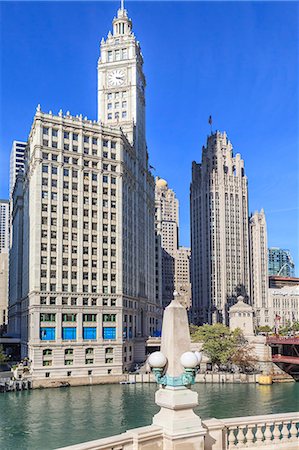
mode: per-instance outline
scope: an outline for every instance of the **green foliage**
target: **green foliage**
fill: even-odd
[[[3,346],[1,344],[0,346],[0,364],[2,364],[6,362],[7,361],[7,357],[4,352],[3,350]]]
[[[225,325],[217,323],[213,325],[205,325],[198,327],[192,326],[191,333],[191,338],[193,342],[203,342],[203,350],[209,357],[212,364],[223,365],[230,363],[237,350],[246,342],[240,328],[232,331]]]
[[[261,326],[257,327],[256,332],[259,333],[261,332],[268,333],[272,332],[272,328],[270,326],[266,325],[265,326]]]
[[[292,331],[297,332],[299,331],[299,322],[297,321],[296,323],[295,321],[292,325]]]

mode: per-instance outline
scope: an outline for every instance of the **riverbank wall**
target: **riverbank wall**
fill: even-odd
[[[133,373],[131,374],[99,376],[77,377],[68,377],[56,379],[33,379],[32,386],[34,389],[43,388],[48,388],[72,386],[94,385],[107,384],[131,384],[156,383],[155,379],[152,373]],[[220,384],[233,383],[238,384],[249,383],[254,384],[258,382],[259,373],[251,374],[230,373],[222,372],[218,372],[216,373],[201,373],[196,375],[196,383],[203,383]],[[285,377],[282,379],[277,378],[277,382],[294,381],[291,377]],[[274,376],[274,382],[276,381]]]

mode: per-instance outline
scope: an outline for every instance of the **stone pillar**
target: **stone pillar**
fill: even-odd
[[[163,450],[204,450],[204,437],[207,431],[203,427],[200,417],[194,413],[193,408],[198,405],[198,394],[191,390],[190,386],[185,386],[183,379],[185,370],[180,361],[181,355],[186,352],[190,352],[191,343],[186,309],[180,303],[176,297],[165,310],[163,320],[161,344],[161,351],[167,358],[166,372],[163,377],[163,384],[156,393],[156,404],[161,407],[160,411],[153,417],[153,425],[163,428]]]

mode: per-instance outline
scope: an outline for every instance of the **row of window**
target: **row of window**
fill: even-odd
[[[40,321],[43,322],[55,322],[56,320],[56,314],[54,313],[41,313],[40,316]],[[73,313],[64,313],[66,314],[62,314],[62,322],[76,322],[77,320],[77,314]],[[97,318],[97,314],[83,314],[83,322],[96,322]],[[102,316],[103,322],[115,322],[116,320],[116,314],[103,314]]]
[[[56,283],[50,283],[48,286],[47,283],[42,283],[41,282],[40,287],[41,292],[45,293],[48,292],[55,293],[60,290],[64,293],[70,292],[75,293],[80,292],[80,288],[78,292],[78,286],[73,284],[69,287],[69,285],[63,284],[61,289],[57,289]],[[117,293],[116,290],[116,286],[103,286],[100,288],[97,284],[93,284],[90,288],[89,285],[83,285],[81,291],[85,294],[90,293],[95,294],[97,293],[107,295],[111,294],[114,295]]]
[[[127,116],[127,111],[122,111],[121,114],[121,118],[126,118]],[[114,115],[114,119],[118,119],[120,118],[120,114],[119,112],[115,112]],[[108,113],[107,115],[107,119],[110,120],[113,118],[113,114],[112,113]]]
[[[63,137],[65,140],[69,140],[78,141],[79,139],[79,134],[77,133],[64,131],[63,133]],[[83,135],[83,142],[87,144],[91,143],[90,142],[94,145],[98,145],[99,142],[98,138],[92,137],[91,136]],[[103,147],[108,148],[109,146],[112,150],[116,148],[116,141],[111,141],[107,139],[103,139],[102,142]],[[49,136],[50,128],[46,127],[43,127],[43,133],[44,137],[45,137]],[[52,128],[52,137],[58,137],[58,129]]]
[[[56,327],[40,327],[40,340],[52,341],[56,340]],[[77,340],[77,327],[62,327],[62,340]],[[82,335],[84,340],[97,340],[97,327],[83,327],[83,331]],[[105,340],[116,340],[116,327],[104,327],[102,330],[102,338]]]
[[[113,50],[115,51],[109,50],[107,53],[107,58],[108,62],[123,60],[128,58],[128,49],[126,48],[121,48],[123,49],[119,49]],[[125,25],[123,24],[118,24],[121,25]]]
[[[62,297],[61,302],[62,305],[68,305],[75,306],[79,305],[88,306],[97,306],[97,302],[100,306],[108,306],[115,307],[116,305],[116,299],[108,299],[106,298],[97,300],[96,298],[83,298],[82,300],[75,297]],[[52,296],[48,298],[44,296],[40,296],[40,304],[43,305],[55,305],[60,303],[57,301],[56,297]]]

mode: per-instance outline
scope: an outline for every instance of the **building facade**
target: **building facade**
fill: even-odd
[[[178,292],[181,303],[189,310],[191,306],[191,276],[190,272],[191,262],[191,249],[188,247],[184,247],[180,246],[177,251],[175,255],[175,290]]]
[[[295,286],[285,286],[281,288],[269,288],[269,305],[272,311],[271,318],[271,324],[273,327],[275,320],[276,316],[279,325],[284,327],[290,325],[291,325],[295,322],[299,322],[299,285]]]
[[[266,217],[263,208],[260,212],[256,211],[249,219],[250,240],[250,276],[251,286],[250,290],[251,296],[251,303],[254,309],[255,324],[256,326],[265,325],[269,325],[271,319],[270,317],[268,301],[268,258],[267,235]]]
[[[13,141],[10,157],[10,179],[9,194],[11,199],[16,179],[18,173],[23,173],[24,171],[24,160],[25,154],[26,142],[20,141],[15,141],[17,140]]]
[[[157,285],[156,290],[161,292],[163,307],[167,306],[173,298],[173,293],[175,289],[175,284],[176,266],[175,261],[178,248],[179,213],[179,202],[175,195],[174,191],[169,188],[167,182],[163,179],[157,177],[155,188],[155,216],[156,240],[156,267],[161,269],[157,274]],[[161,287],[158,286],[161,282]]]
[[[10,333],[21,337],[22,356],[27,354],[31,360],[35,378],[119,374],[145,358],[145,342],[148,335],[153,335],[161,325],[161,305],[156,298],[155,277],[154,180],[149,170],[147,148],[145,138],[145,81],[141,51],[132,31],[132,23],[122,6],[113,21],[113,30],[101,44],[101,54],[98,64],[98,122],[61,112],[56,116],[37,109],[28,141],[24,179],[19,187],[22,192],[19,199],[15,188],[13,219],[14,238],[18,231],[18,224],[22,223],[23,235],[13,239],[12,254],[22,254],[22,276],[18,291],[11,284],[10,307]],[[12,261],[12,279],[20,274]]]
[[[192,293],[192,321],[197,324],[220,322],[228,323],[228,309],[240,294],[248,301],[250,294],[248,212],[248,204],[247,179],[244,168],[244,162],[239,153],[233,156],[233,148],[225,133],[221,133],[217,131],[209,136],[207,140],[207,146],[202,148],[202,163],[192,163],[192,180],[190,193],[192,270],[191,271]]]
[[[9,251],[9,201],[7,200],[0,200],[0,253],[8,253]]]
[[[0,253],[0,332],[3,327],[7,325],[8,319],[8,263],[8,253]]]
[[[8,319],[8,267],[9,245],[10,234],[9,231],[9,200],[0,200],[0,327],[6,326]]]
[[[276,275],[286,277],[295,277],[295,265],[292,257],[290,251],[286,249],[282,249],[274,247],[270,247],[268,255],[269,261],[268,259],[269,275]]]

